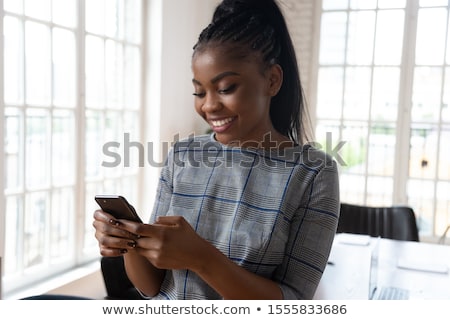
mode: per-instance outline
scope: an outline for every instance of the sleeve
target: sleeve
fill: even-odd
[[[166,159],[160,175],[158,184],[156,192],[155,200],[152,213],[150,219],[150,223],[154,223],[156,221],[157,217],[166,215],[170,206],[173,190],[174,163],[174,149],[172,148],[169,152]]]
[[[314,295],[326,266],[337,227],[340,207],[337,163],[331,159],[315,176],[302,196],[301,204],[291,222],[290,232],[282,265],[276,272],[276,279],[280,284],[284,299],[312,299]]]

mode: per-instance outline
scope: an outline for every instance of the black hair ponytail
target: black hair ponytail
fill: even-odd
[[[272,123],[278,132],[289,137],[293,141],[297,143],[304,143],[308,138],[303,124],[306,113],[295,50],[283,15],[275,0],[223,0],[216,8],[211,22],[201,33],[197,43],[194,47],[194,53],[211,43],[229,43],[241,46],[250,52],[259,52],[266,67],[275,64],[279,64],[283,70],[283,84],[277,95],[271,99],[270,114]]]

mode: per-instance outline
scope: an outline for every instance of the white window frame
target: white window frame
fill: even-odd
[[[408,205],[407,187],[409,176],[409,171],[408,160],[405,160],[405,154],[409,160],[410,150],[410,131],[412,123],[411,117],[412,107],[412,98],[414,76],[415,62],[416,38],[419,4],[419,0],[406,0],[407,4],[405,10],[405,18],[402,55],[402,62],[400,66],[400,78],[399,97],[398,102],[399,106],[396,123],[396,142],[393,181],[393,188],[392,203],[386,205]],[[314,121],[314,128],[321,119],[316,115],[317,105],[318,79],[319,69],[321,66],[319,61],[320,47],[322,7],[322,0],[314,1],[315,9],[314,29],[318,30],[315,36],[314,45],[312,49],[313,53],[311,72],[311,95],[310,99],[311,105],[314,109],[312,117]],[[421,240],[426,241],[436,242],[441,234],[434,234],[435,226],[436,211],[433,218],[433,233],[429,234],[421,235]],[[436,153],[439,154],[440,150],[440,145],[438,142]],[[364,201],[358,204],[364,205],[367,198],[364,194]],[[338,121],[342,123],[346,119],[341,117]],[[366,171],[364,175],[365,179],[370,175]],[[448,67],[448,63],[443,65],[443,70]],[[435,178],[434,184],[442,180]],[[340,126],[340,138],[342,135],[342,126]],[[442,118],[437,125],[442,126]],[[436,207],[436,196],[434,199],[434,207]],[[371,120],[367,123],[370,127]],[[332,143],[338,143],[334,139]],[[343,67],[348,65],[344,62]],[[441,84],[444,86],[444,79]],[[345,198],[340,199],[345,202]],[[446,39],[449,39],[448,34]]]
[[[45,270],[34,275],[27,275],[13,281],[6,276],[3,266],[1,269],[3,273],[3,294],[20,289],[30,284],[58,274],[96,260],[100,258],[98,247],[92,247],[87,251],[83,249],[83,245],[85,233],[85,204],[89,201],[94,202],[92,194],[92,199],[86,199],[85,192],[85,129],[86,125],[85,116],[86,107],[85,100],[85,82],[84,78],[85,62],[85,40],[86,34],[84,13],[86,0],[76,0],[78,13],[76,27],[74,27],[76,51],[76,88],[75,127],[75,136],[78,143],[75,149],[76,161],[75,159],[76,172],[74,186],[74,207],[75,216],[73,220],[75,233],[73,241],[75,247],[74,256],[70,263]],[[148,1],[142,0],[141,22],[140,62],[141,66],[140,75],[141,87],[139,99],[139,113],[143,115],[139,119],[139,133],[142,140],[145,135],[145,91],[146,86],[145,79],[145,50],[147,38],[145,29],[146,21],[145,17],[148,12]],[[4,265],[5,243],[5,221],[6,199],[4,191],[0,195],[0,237],[0,256]],[[5,120],[4,113],[5,108],[4,99],[4,62],[3,57],[0,62],[0,105],[1,109],[0,120],[3,126]],[[0,183],[1,190],[5,190],[3,174],[5,166],[4,155],[4,150],[5,133],[3,128],[0,132],[0,149],[2,153],[0,160],[0,168],[2,172]],[[139,168],[137,175],[137,189],[141,188],[144,184],[144,168]],[[5,14],[3,7],[3,0],[0,0],[0,34],[3,35],[3,21]],[[140,207],[145,199],[139,192],[135,206]],[[0,41],[0,52],[4,52],[3,41]],[[53,27],[52,22],[47,25]]]

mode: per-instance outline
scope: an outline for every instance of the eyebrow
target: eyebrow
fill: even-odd
[[[231,76],[239,76],[240,74],[236,72],[230,71],[226,71],[224,72],[219,74],[212,79],[211,80],[210,82],[213,84],[217,83],[217,82],[226,77]],[[198,80],[194,79],[192,79],[192,82],[196,84],[201,85],[201,84]]]

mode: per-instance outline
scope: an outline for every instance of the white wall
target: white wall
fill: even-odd
[[[146,112],[145,118],[146,122],[145,143],[153,142],[153,158],[162,161],[165,155],[165,150],[160,147],[162,143],[169,144],[174,141],[174,136],[185,137],[192,133],[199,134],[204,133],[207,128],[207,124],[194,112],[191,63],[192,48],[196,42],[199,34],[209,23],[218,0],[148,0],[148,16],[147,39],[149,46],[146,56],[147,74],[145,88]],[[145,181],[143,189],[146,196],[141,201],[140,207],[144,219],[148,218],[152,205],[160,168],[156,168],[147,164],[145,172]]]

